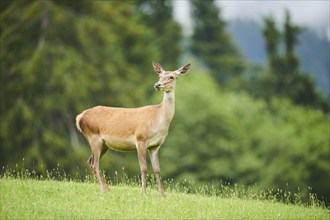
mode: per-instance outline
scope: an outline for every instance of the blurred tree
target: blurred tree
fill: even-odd
[[[284,28],[284,40],[286,53],[286,57],[288,65],[288,72],[296,72],[299,68],[299,60],[296,54],[294,49],[297,44],[299,43],[298,40],[298,35],[302,30],[303,29],[299,26],[292,24],[290,14],[288,10],[286,10]]]
[[[279,48],[278,50],[281,35],[277,29],[275,20],[274,19],[269,17],[265,17],[264,19],[264,23],[265,27],[263,31],[264,38],[266,39],[265,44],[267,45],[265,45],[269,59],[268,57],[269,66],[273,69],[276,69],[279,65]]]
[[[209,68],[210,72],[219,83],[224,83],[233,78],[241,74],[244,69],[244,62],[233,42],[231,37],[226,30],[226,23],[221,17],[220,9],[217,6],[213,0],[206,1],[192,0],[191,3],[191,9],[194,27],[194,31],[192,36],[191,49],[193,54],[198,58]]]
[[[137,11],[142,12],[142,17],[148,26],[150,28],[154,30],[155,34],[154,42],[160,49],[158,56],[159,57],[155,57],[156,61],[167,67],[169,69],[173,69],[177,68],[180,55],[181,55],[181,50],[182,32],[181,27],[174,19],[172,14],[173,12],[173,2],[170,0],[159,1],[149,0],[137,0],[136,3]]]
[[[294,49],[298,42],[298,35],[302,30],[302,28],[296,25],[292,24],[289,11],[286,11],[285,23],[284,24],[284,29],[282,33],[277,29],[275,20],[273,18],[269,17],[264,18],[264,28],[263,33],[267,51],[270,75],[267,75],[260,83],[264,84],[264,91],[262,95],[268,99],[272,96],[288,97],[293,101],[298,104],[315,107],[320,107],[325,109],[326,105],[319,94],[315,90],[313,81],[308,75],[301,72],[299,64],[299,60]],[[282,38],[284,42],[284,53],[282,56],[279,49],[282,44]]]

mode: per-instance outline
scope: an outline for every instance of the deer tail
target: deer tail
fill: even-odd
[[[83,133],[81,126],[81,121],[84,115],[85,111],[81,113],[82,114],[77,115],[76,120],[76,126],[78,130],[82,133]]]

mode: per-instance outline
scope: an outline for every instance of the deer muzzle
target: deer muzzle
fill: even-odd
[[[154,87],[158,92],[161,88],[161,84],[157,82],[158,83],[155,83]]]

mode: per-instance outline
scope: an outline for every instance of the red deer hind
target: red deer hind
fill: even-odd
[[[142,190],[142,194],[146,194],[146,173],[147,169],[146,158],[146,152],[149,151],[150,158],[156,178],[159,193],[163,196],[165,195],[161,181],[160,172],[160,168],[158,158],[158,152],[168,133],[169,126],[174,115],[175,110],[174,106],[175,102],[175,95],[176,79],[189,70],[190,63],[174,71],[165,71],[159,63],[153,63],[153,68],[159,75],[159,80],[153,87],[158,91],[164,91],[163,101],[157,105],[146,106],[138,108],[122,108],[98,106],[88,109],[84,111],[76,117],[76,125],[78,129],[85,137],[88,141],[90,145],[92,153],[87,162],[98,181],[102,191],[108,191],[108,187],[101,177],[99,169],[99,162],[101,158],[107,150],[109,148],[120,151],[128,151],[137,150],[138,158],[141,172]]]

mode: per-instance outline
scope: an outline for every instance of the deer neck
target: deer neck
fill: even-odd
[[[166,124],[163,124],[169,126],[169,125],[174,115],[175,109],[175,91],[173,90],[174,91],[164,92],[164,96],[161,105],[161,109],[163,121]]]

